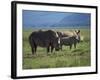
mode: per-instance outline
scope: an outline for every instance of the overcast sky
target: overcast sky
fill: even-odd
[[[39,11],[27,10],[23,10],[22,18],[23,16],[22,20],[23,18],[23,26],[26,27],[35,27],[33,26],[37,27],[35,26],[39,27],[43,27],[44,26],[45,27],[50,26],[54,26],[52,25],[57,26],[66,26],[64,27],[71,25],[77,25],[82,26],[80,25],[85,25],[89,26],[90,24],[90,14],[82,13],[78,13],[64,12],[57,12],[43,11]]]

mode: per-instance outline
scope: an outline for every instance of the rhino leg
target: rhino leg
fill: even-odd
[[[30,41],[30,43],[32,54],[34,54],[36,49],[33,41]]]
[[[74,43],[74,48],[76,48],[76,43]]]
[[[36,53],[35,52],[35,48],[32,48],[32,54]]]
[[[62,45],[60,45],[60,48],[62,52]]]
[[[47,54],[50,50],[49,45],[47,48]]]
[[[51,46],[51,54],[53,52],[54,46]]]
[[[71,44],[70,47],[70,51],[72,47],[72,46]]]
[[[31,45],[32,54],[35,54],[36,50],[36,48],[33,42]]]
[[[37,46],[35,46],[35,54],[37,50]]]

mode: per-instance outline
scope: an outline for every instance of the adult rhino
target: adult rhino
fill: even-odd
[[[70,37],[76,35],[81,31],[79,30],[71,31],[73,30],[64,32],[57,31],[57,33],[60,38],[63,37]]]
[[[59,46],[60,42],[58,36],[58,34],[54,31],[50,30],[44,31],[40,30],[38,31],[32,32],[29,37],[29,42],[32,50],[32,54],[36,53],[37,49],[37,45],[38,46],[42,47],[47,48],[47,53],[50,52],[50,47],[51,49],[51,53],[55,47],[56,52],[57,51],[59,50]]]

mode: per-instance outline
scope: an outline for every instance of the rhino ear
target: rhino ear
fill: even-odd
[[[77,31],[75,29],[73,32],[73,35],[76,35],[77,33]]]
[[[78,33],[80,33],[80,30],[78,30]]]
[[[80,30],[78,30],[77,33],[78,35],[80,32]]]
[[[80,33],[80,30],[75,30],[75,33],[78,34]]]
[[[58,34],[59,34],[58,30],[57,33]]]
[[[75,30],[76,34],[78,31],[79,30]]]

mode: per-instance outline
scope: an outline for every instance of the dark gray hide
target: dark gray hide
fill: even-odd
[[[71,36],[73,37],[63,37],[60,39],[61,43],[60,41],[61,49],[62,51],[62,47],[63,45],[70,46],[70,48],[71,50],[73,43],[75,48],[76,48],[76,44],[78,43],[78,38],[77,40],[76,36]]]
[[[62,51],[62,47],[63,45],[70,46],[70,48],[71,50],[73,43],[75,48],[76,48],[76,44],[80,42],[80,30],[77,31],[75,31],[73,35],[70,36],[69,34],[65,34],[63,33],[62,35],[62,32],[57,32],[60,38],[60,48]]]
[[[41,31],[32,32],[32,33],[29,37],[29,42],[32,50],[32,54],[36,53],[37,47],[38,46],[47,48],[47,54],[50,50],[51,47],[51,53],[55,47],[56,52],[58,49],[59,51],[59,42],[58,44],[59,40],[58,42],[59,39],[56,33],[57,32],[55,32],[51,30],[45,31],[43,31],[39,30]]]

